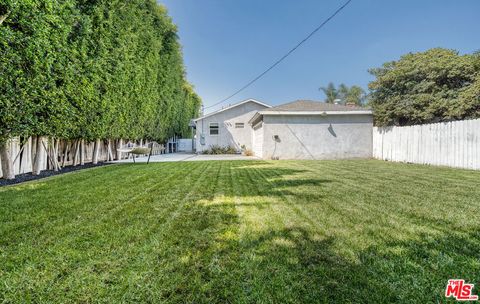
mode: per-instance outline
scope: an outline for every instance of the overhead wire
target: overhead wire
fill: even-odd
[[[285,54],[276,61],[265,70],[253,79],[236,91],[227,97],[212,105],[203,108],[204,110],[210,108],[217,106],[225,102],[238,94],[250,86],[257,81],[274,68],[289,56],[303,44],[308,40],[323,27],[338,14],[346,7],[349,5],[352,0],[348,0],[326,19],[317,27],[309,34]]]

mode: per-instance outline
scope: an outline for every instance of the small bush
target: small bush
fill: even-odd
[[[221,146],[217,145],[212,145],[210,148],[208,153],[206,154],[223,154],[223,148]]]
[[[224,153],[227,154],[236,154],[238,152],[237,149],[231,146],[226,146],[228,147],[225,147]]]
[[[218,145],[211,145],[210,148],[204,151],[203,150],[203,154],[217,155],[220,154],[235,154],[237,153],[237,149],[231,146],[227,146],[223,147]]]
[[[253,156],[254,154],[254,152],[253,151],[249,149],[245,149],[244,154],[246,156]]]

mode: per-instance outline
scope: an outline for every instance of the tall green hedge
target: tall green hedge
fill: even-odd
[[[188,135],[188,121],[197,115],[201,101],[185,78],[185,71],[176,27],[167,14],[166,9],[154,0],[2,0],[0,4],[0,16],[8,15],[0,27],[0,142],[15,136],[43,135],[64,138],[82,138],[88,140],[103,138],[147,138],[161,141],[173,135]]]

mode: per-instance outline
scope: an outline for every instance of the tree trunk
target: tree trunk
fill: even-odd
[[[73,146],[74,151],[73,158],[73,166],[77,166],[78,165],[78,161],[77,161],[79,157],[78,158],[79,149],[80,143],[79,145],[79,140],[75,140]]]
[[[112,151],[112,140],[108,139],[107,142],[107,158],[109,161],[113,161],[114,159]]]
[[[36,149],[32,173],[34,175],[39,175],[41,172],[44,165],[45,157],[45,153],[46,155],[43,145],[43,137],[41,136],[37,136],[36,141]]]
[[[60,139],[54,139],[53,147],[53,151],[54,165],[55,166],[54,169],[55,171],[59,171],[61,169],[59,161],[59,153]]]
[[[121,160],[122,158],[122,153],[117,150],[116,152],[117,156],[117,160]],[[119,141],[117,149],[119,148],[121,149],[123,145],[123,139],[119,139]]]
[[[70,142],[66,141],[64,143],[64,148],[62,158],[62,165],[60,166],[65,167],[65,164],[67,161],[69,150],[69,143]]]
[[[80,164],[82,167],[85,163],[85,142],[83,138],[80,143]]]
[[[92,164],[96,165],[97,163],[98,165],[98,156],[100,148],[101,141],[99,140],[101,139],[97,139],[94,144],[92,159]]]
[[[1,166],[4,180],[5,179],[14,179],[15,177],[14,168],[11,155],[10,147],[9,143],[6,141],[0,143],[0,150]]]
[[[51,145],[49,141],[48,141],[46,146],[45,142],[42,142],[43,147],[46,153],[47,163],[47,170],[54,170],[55,166],[53,161]]]

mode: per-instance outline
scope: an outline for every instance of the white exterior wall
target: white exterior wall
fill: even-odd
[[[193,139],[178,139],[178,152],[192,152],[193,150]]]
[[[379,159],[400,162],[408,162],[422,164],[439,165],[453,167],[473,169],[480,169],[480,119],[470,120],[402,127],[391,127],[379,128],[375,127],[373,133],[373,156]]]
[[[356,158],[372,158],[372,137],[373,119],[372,115],[358,115],[350,114],[348,115],[330,115],[326,116],[314,115],[265,115],[263,118],[263,126],[264,132],[262,158],[267,159],[274,157],[279,157],[279,159],[333,159]],[[274,135],[279,135],[279,142],[275,142]]]
[[[263,150],[264,134],[263,123],[258,123],[260,124],[255,125],[253,129],[253,151],[255,156],[259,157],[263,157]]]
[[[196,122],[196,148],[198,153],[208,149],[211,145],[228,146],[232,146],[238,149],[244,144],[248,149],[252,149],[252,129],[248,122],[256,112],[268,108],[252,101],[250,101],[202,119]],[[210,123],[219,123],[219,135],[209,135],[209,127]],[[202,132],[205,136],[205,145],[202,145],[200,140]],[[235,128],[235,123],[244,123],[244,128]]]

